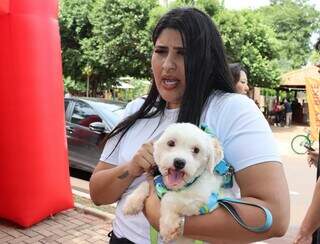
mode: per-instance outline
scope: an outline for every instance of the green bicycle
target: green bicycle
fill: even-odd
[[[291,147],[293,151],[297,154],[303,155],[301,154],[306,154],[308,150],[314,150],[312,147],[312,146],[314,142],[311,137],[311,133],[308,129],[306,135],[298,135],[293,138],[291,142]]]

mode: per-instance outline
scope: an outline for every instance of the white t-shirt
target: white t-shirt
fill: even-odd
[[[263,115],[254,102],[244,95],[236,94],[217,93],[209,98],[201,117],[201,122],[206,124],[213,130],[220,141],[223,147],[225,158],[228,162],[232,164],[236,172],[251,165],[269,161],[276,161],[280,162],[280,158],[275,145],[276,145],[270,128]],[[177,121],[179,109],[166,109],[161,119],[160,116],[152,118],[138,120],[134,125],[123,137],[116,149],[113,150],[119,139],[120,135],[111,138],[106,144],[100,160],[111,164],[118,165],[129,161],[142,144],[151,140],[159,138],[164,129],[169,125]],[[117,237],[124,237],[136,243],[143,244],[150,244],[149,235],[150,226],[143,213],[133,216],[124,216],[122,212],[123,205],[127,196],[145,179],[144,174],[134,180],[118,202],[116,213],[116,217],[113,223],[113,230]],[[125,117],[135,112],[140,108],[144,101],[140,98],[129,103],[126,108],[125,113]],[[232,190],[236,196],[239,196],[239,189],[236,183]]]

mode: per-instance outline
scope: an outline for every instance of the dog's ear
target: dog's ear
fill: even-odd
[[[214,168],[217,164],[218,163],[222,160],[224,156],[223,154],[223,150],[221,145],[217,138],[212,138],[212,142],[211,140],[212,146],[208,148],[210,148],[208,166],[208,171],[213,174]]]

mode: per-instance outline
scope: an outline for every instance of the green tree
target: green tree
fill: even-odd
[[[61,5],[60,17],[64,70],[65,76],[69,76],[74,80],[85,82],[90,78],[90,86],[91,94],[94,96],[97,90],[110,88],[116,81],[116,77],[129,76],[140,78],[148,77],[149,73],[150,61],[152,46],[150,38],[150,34],[147,28],[147,24],[149,20],[149,11],[158,5],[156,0],[148,0],[144,1],[134,0],[62,0]],[[85,72],[86,67],[91,67],[90,77]]]
[[[223,37],[229,62],[240,62],[245,66],[249,73],[249,83],[254,86],[269,87],[273,87],[277,85],[279,81],[279,71],[276,66],[276,60],[278,57],[278,43],[275,37],[275,34],[272,29],[263,22],[260,15],[250,10],[240,11],[234,11],[224,10],[215,16],[215,20]]]
[[[187,6],[191,7],[195,7],[202,10],[208,14],[210,16],[212,16],[216,14],[223,9],[223,2],[222,4],[220,0],[178,0],[171,2],[168,7],[167,10],[178,7],[187,7]]]
[[[307,61],[313,47],[310,44],[310,38],[313,32],[318,31],[319,33],[320,23],[320,12],[315,9],[309,2],[308,0],[272,0],[270,6],[264,7],[259,10],[267,24],[275,30],[277,39],[280,41],[280,57],[279,64],[282,70],[286,70],[294,68],[298,68],[306,64]]]
[[[81,40],[88,37],[92,36],[92,26],[88,18],[89,13],[92,8],[93,0],[64,0],[60,2],[60,14],[59,19],[60,29],[62,48],[62,60],[64,76],[69,78],[66,79],[67,85],[72,90],[76,91],[77,93],[85,91],[85,85],[81,85],[84,81],[84,76],[82,72],[87,63],[83,56],[83,52],[81,48]],[[82,87],[84,90],[81,91]]]

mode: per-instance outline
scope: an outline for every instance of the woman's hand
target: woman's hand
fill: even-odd
[[[153,145],[152,141],[147,143],[143,144],[133,157],[129,163],[129,170],[132,175],[136,177],[137,177],[144,173],[144,172],[148,172],[153,168],[155,164],[153,156]]]
[[[318,159],[319,157],[319,153],[318,151],[314,151],[308,150],[308,163],[310,168],[312,165],[317,166]]]
[[[149,182],[150,188],[149,196],[146,200],[145,202],[145,206],[144,211],[143,210],[145,216],[148,220],[151,225],[158,231],[159,231],[159,227],[160,211],[160,200],[157,195],[155,191],[153,180],[154,179],[150,177],[148,180]]]

